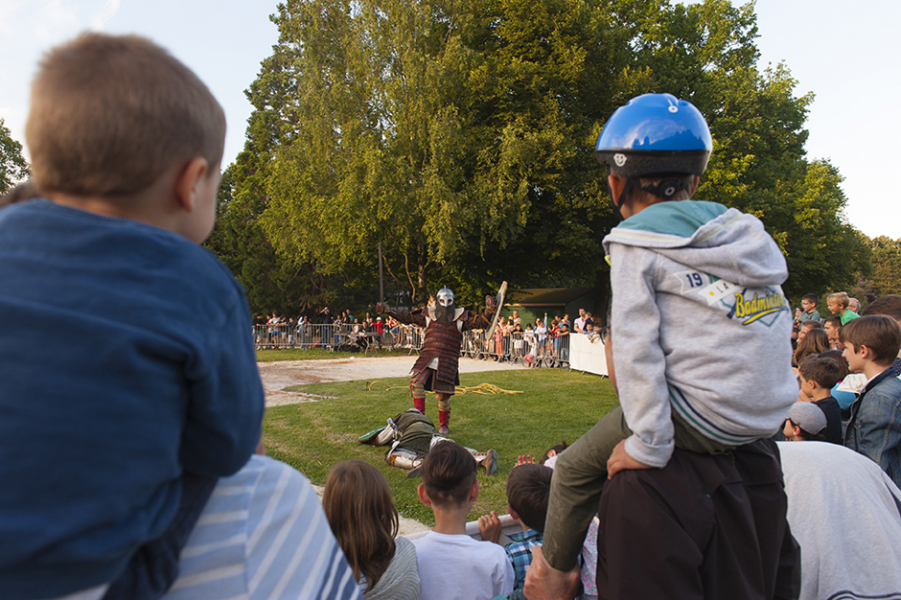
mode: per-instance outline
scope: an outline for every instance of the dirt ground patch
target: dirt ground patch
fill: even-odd
[[[416,358],[412,355],[408,357],[386,357],[358,358],[354,357],[342,359],[262,362],[258,364],[265,391],[267,407],[320,400],[320,396],[284,391],[286,387],[303,384],[327,382],[369,380],[407,376]],[[467,373],[502,370],[521,369],[526,367],[506,362],[460,358],[460,373]]]

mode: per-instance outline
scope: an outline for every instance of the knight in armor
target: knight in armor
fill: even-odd
[[[424,329],[422,350],[411,371],[411,392],[414,406],[420,413],[425,414],[425,395],[427,391],[435,392],[438,399],[439,409],[439,435],[447,435],[449,431],[450,401],[459,382],[458,365],[464,330],[489,329],[496,307],[494,297],[486,297],[486,310],[480,315],[455,306],[453,292],[444,286],[436,296],[436,303],[424,309],[416,309],[411,312],[390,309],[383,302],[376,305],[379,315],[384,312],[404,324],[414,324]]]
[[[453,441],[439,434],[430,419],[415,408],[411,408],[391,419],[387,419],[387,424],[370,431],[359,438],[361,443],[377,446],[390,446],[385,456],[385,460],[390,465],[408,470],[408,478],[418,476],[419,468],[424,458],[436,444],[446,441]],[[464,447],[475,459],[478,465],[485,468],[488,475],[494,475],[497,470],[497,455],[494,449],[484,452]]]

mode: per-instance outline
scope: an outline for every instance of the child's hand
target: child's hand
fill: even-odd
[[[640,462],[628,455],[625,449],[625,439],[617,444],[607,462],[608,480],[613,478],[614,475],[620,471],[625,470],[648,469],[653,467]]]
[[[492,511],[489,515],[482,516],[478,520],[479,529],[483,540],[498,543],[499,538],[502,531],[502,525],[496,511]]]
[[[520,455],[514,467],[514,468],[521,465],[526,464],[535,464],[535,460],[529,455]]]

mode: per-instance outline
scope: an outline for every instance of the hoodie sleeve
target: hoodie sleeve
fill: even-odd
[[[626,441],[625,450],[633,458],[647,465],[660,468],[666,465],[672,454],[674,446],[674,433],[665,375],[665,357],[660,344],[660,313],[656,300],[656,268],[658,254],[641,248],[613,243],[609,246],[613,297],[612,312],[612,340],[615,372],[620,401],[629,427],[634,433]]]

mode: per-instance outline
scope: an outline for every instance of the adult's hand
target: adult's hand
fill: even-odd
[[[543,555],[542,546],[533,546],[531,550],[533,558],[526,575],[524,593],[528,600],[573,600],[577,595],[580,576],[579,565],[575,566],[573,570],[566,572],[553,569]]]
[[[651,466],[640,462],[629,455],[625,449],[625,440],[621,440],[615,447],[607,463],[608,479],[612,479],[617,473],[623,470],[629,470],[648,469],[652,468]]]

